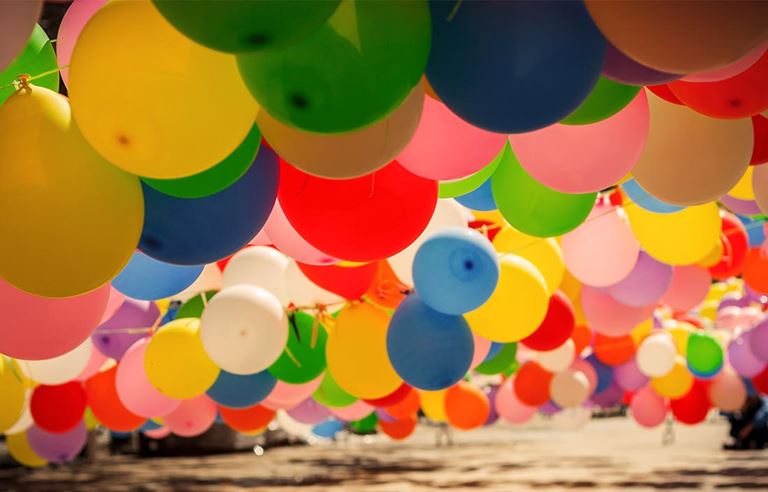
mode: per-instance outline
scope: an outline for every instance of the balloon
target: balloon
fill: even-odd
[[[754,326],[749,335],[750,347],[752,353],[757,359],[768,362],[768,319],[763,319]]]
[[[667,204],[649,194],[639,185],[635,179],[629,178],[621,184],[621,188],[629,199],[630,204],[634,204],[643,209],[652,212],[660,214],[670,213],[682,210],[684,207]]]
[[[39,383],[51,385],[61,384],[76,378],[85,368],[90,360],[91,354],[93,350],[93,344],[87,337],[81,344],[70,351],[66,353],[49,359],[39,360],[18,360],[18,365],[24,375],[28,378]]]
[[[671,400],[670,403],[671,410],[676,420],[685,424],[692,425],[702,422],[706,419],[710,409],[710,403],[708,395],[706,383],[696,380],[688,393],[680,398]]]
[[[436,422],[445,422],[447,419],[445,404],[446,395],[448,390],[441,390],[437,391],[419,391],[421,402],[421,408],[426,417],[430,420]]]
[[[718,199],[727,193],[739,180],[748,167],[753,145],[751,120],[720,120],[705,117],[690,110],[686,107],[668,103],[653,95],[648,96],[650,120],[654,122],[650,128],[645,146],[636,164],[632,169],[632,175],[643,189],[660,200],[675,205],[697,205]]]
[[[700,378],[710,378],[719,373],[723,365],[723,350],[718,340],[710,334],[693,332],[689,334],[685,353],[688,363],[689,370],[696,376]]]
[[[662,302],[668,305],[678,311],[687,311],[695,307],[704,300],[711,284],[711,277],[708,271],[696,266],[675,267],[671,282],[667,290],[662,297]]]
[[[742,200],[726,195],[720,198],[720,202],[731,211],[738,214],[747,215],[757,215],[761,213],[758,203],[754,200]],[[757,193],[757,188],[754,189]]]
[[[203,346],[200,335],[200,320],[187,318],[173,321],[164,326],[151,337],[144,356],[144,368],[149,381],[160,393],[175,399],[190,399],[202,394],[212,386],[217,378],[220,370],[208,356]]]
[[[680,355],[676,355],[672,369],[663,376],[651,378],[651,386],[656,393],[662,396],[672,399],[680,398],[689,392],[694,383],[694,379],[690,372],[688,371],[684,357]]]
[[[762,247],[757,247],[749,250],[743,265],[743,278],[746,286],[761,294],[768,294],[768,259]]]
[[[147,437],[151,439],[160,440],[158,439],[163,439],[171,434],[171,430],[166,427],[162,427],[156,430],[148,431],[141,432]]]
[[[216,419],[217,413],[217,406],[209,397],[203,394],[188,400],[182,401],[178,408],[169,414],[163,417],[164,425],[168,427],[174,434],[184,437],[194,437],[202,434],[212,427]],[[224,407],[220,407],[220,412],[224,418]]]
[[[511,227],[503,227],[493,239],[493,246],[499,253],[513,253],[531,262],[540,272],[544,277],[549,292],[554,292],[561,284],[565,270],[563,256],[559,243],[553,238],[541,238],[530,236]]]
[[[575,345],[572,339],[568,339],[561,345],[551,350],[539,352],[535,354],[535,361],[545,369],[554,373],[562,371],[571,366],[575,356]]]
[[[94,415],[103,426],[113,431],[128,432],[139,428],[145,422],[146,417],[135,414],[128,410],[121,400],[116,386],[117,366],[113,367],[90,378],[85,383],[88,405]]]
[[[638,369],[635,359],[630,359],[628,362],[614,367],[614,381],[619,387],[625,391],[635,391],[641,388],[647,384],[649,379]]]
[[[474,126],[502,133],[518,133],[542,128],[563,119],[577,109],[597,83],[604,58],[605,42],[590,20],[582,4],[566,2],[545,6],[535,3],[515,2],[496,4],[470,2],[453,13],[454,4],[446,2],[431,3],[432,24],[432,48],[426,74],[437,95],[451,110]],[[507,36],[512,30],[516,36]]]
[[[140,252],[136,251],[128,264],[113,281],[113,286],[124,295],[137,299],[146,300],[155,300],[165,298],[181,292],[191,285],[201,274],[204,265],[176,265],[157,260]]]
[[[219,413],[226,424],[233,429],[239,432],[247,432],[266,427],[272,421],[275,416],[275,411],[271,410],[260,405],[256,405],[251,407],[240,409],[234,409],[223,407],[219,407]]]
[[[316,424],[325,420],[330,416],[330,412],[327,408],[311,398],[307,398],[297,406],[287,411],[288,414],[294,419],[302,423],[309,424]]]
[[[56,55],[60,69],[61,77],[67,87],[69,84],[69,66],[74,47],[83,29],[93,15],[105,4],[107,0],[75,0],[66,10],[59,26],[56,43]]]
[[[40,468],[44,467],[49,463],[38,455],[31,449],[26,433],[23,431],[19,433],[7,435],[5,439],[8,452],[13,459],[19,463],[29,468]]]
[[[702,114],[716,118],[734,119],[750,117],[768,108],[768,52],[764,52],[758,61],[744,71],[724,80],[709,82],[694,82],[681,80],[669,83],[669,88],[686,106]]]
[[[586,5],[592,18],[609,41],[620,50],[635,60],[654,69],[680,73],[685,73],[715,69],[735,61],[759,44],[768,36],[768,28],[762,20],[768,15],[768,8],[760,3],[748,2],[724,3],[714,2],[698,5],[684,3],[648,2],[623,2],[616,5],[593,0],[587,0]]]
[[[144,363],[146,353],[150,340],[145,338],[137,341],[126,352],[117,366],[115,381],[115,386],[119,399],[128,411],[145,418],[165,416],[177,408],[181,404],[179,400],[164,395],[153,386],[146,373]]]
[[[105,322],[100,325],[90,338],[98,351],[109,357],[120,360],[128,349],[137,341],[147,336],[149,329],[157,323],[161,314],[155,303],[127,298],[115,314]],[[153,276],[151,282],[156,281]]]
[[[613,368],[610,366],[604,363],[593,353],[584,360],[590,364],[596,375],[597,379],[596,385],[594,389],[594,394],[606,392],[610,386],[611,387],[613,383]]]
[[[734,62],[712,71],[704,72],[700,72],[689,74],[681,79],[687,82],[716,82],[728,79],[740,74],[751,67],[759,60],[766,50],[766,42],[752,50]]]
[[[728,191],[728,196],[745,201],[755,201],[755,196],[752,187],[752,178],[754,167],[749,166],[734,187]]]
[[[413,270],[414,285],[424,303],[431,308],[442,313],[453,315],[459,315],[478,308],[485,303],[495,290],[499,277],[499,263],[496,253],[488,239],[478,232],[467,228],[451,227],[434,234],[421,245],[414,259]]]
[[[402,382],[392,365],[387,355],[387,330],[390,320],[388,315],[381,309],[364,302],[346,305],[341,311],[336,320],[336,324],[328,338],[326,350],[328,369],[333,378],[343,390],[359,398],[373,399],[382,397],[394,391]]]
[[[545,404],[550,398],[550,384],[553,378],[553,374],[543,368],[537,363],[533,361],[528,361],[521,366],[514,378],[514,391],[517,398],[522,404],[535,407]]]
[[[517,343],[509,343],[503,344],[494,342],[491,350],[486,358],[481,364],[473,369],[480,374],[491,375],[509,372],[511,368],[516,365]],[[498,351],[493,349],[498,346]]]
[[[339,133],[359,129],[381,119],[394,110],[420,81],[426,65],[430,46],[429,8],[426,1],[406,2],[379,2],[343,3],[329,19],[301,42],[276,50],[265,50],[239,54],[237,58],[241,75],[253,95],[273,117],[290,126],[317,133]],[[390,29],[394,22],[398,30]]]
[[[366,402],[371,405],[378,408],[387,407],[399,404],[409,397],[410,393],[414,389],[405,383],[402,383],[395,391],[381,398],[375,399],[365,399]]]
[[[396,403],[385,407],[384,409],[389,416],[398,419],[403,419],[417,415],[420,408],[420,404],[421,400],[418,391],[411,389],[410,390],[403,399]]]
[[[611,286],[629,275],[637,261],[639,252],[639,244],[634,236],[623,208],[606,205],[598,205],[592,211],[586,221],[562,237],[561,243],[565,265],[574,276],[584,284],[599,287]],[[606,242],[604,238],[611,238],[610,242]]]
[[[159,192],[145,185],[143,187],[146,207],[144,227],[139,245],[143,252],[161,261],[186,265],[194,265],[212,262],[228,256],[246,245],[264,225],[275,202],[279,172],[276,155],[267,149],[262,149],[254,163],[245,174],[229,187],[213,195],[195,199],[176,198]],[[249,213],[237,213],[245,209]]]
[[[500,274],[497,287],[489,299],[477,309],[466,313],[466,318],[474,332],[483,337],[496,342],[511,342],[520,340],[532,334],[546,317],[549,293],[543,276],[529,261],[515,255],[508,254],[499,259]]]
[[[766,366],[766,362],[756,357],[753,353],[750,347],[750,338],[751,332],[747,331],[739,334],[731,341],[728,347],[728,360],[735,371],[742,377],[749,378],[756,376],[764,370]]]
[[[276,409],[281,408],[291,408],[313,394],[319,387],[323,379],[321,376],[309,382],[301,384],[290,384],[278,380],[275,387],[266,399],[261,403],[265,406]]]
[[[330,409],[332,415],[341,420],[350,422],[359,420],[364,418],[372,413],[373,407],[361,400],[358,400],[352,404],[346,407],[339,407]]]
[[[69,431],[62,433],[50,433],[43,430],[36,426],[30,427],[26,432],[26,436],[31,450],[41,458],[52,463],[62,463],[74,460],[85,446],[87,438],[87,433],[85,425],[81,422]]]
[[[747,236],[748,243],[747,244],[747,248],[751,248],[763,245],[766,239],[765,221],[760,219],[752,219],[748,217],[741,216],[737,216],[739,220],[742,224]],[[745,250],[744,259],[746,259],[746,253],[749,252]],[[743,267],[743,261],[740,266]]]
[[[756,165],[768,162],[768,118],[760,115],[753,115],[752,118],[754,140],[754,144],[752,156],[750,160],[750,165]]]
[[[581,302],[585,315],[593,330],[608,336],[619,336],[628,334],[636,326],[643,321],[651,317],[655,306],[634,307],[621,304],[609,295],[589,286],[583,286],[581,298]]]
[[[234,58],[211,50],[191,42],[169,25],[150,2],[120,1],[107,3],[95,13],[79,37],[71,58],[68,86],[76,121],[89,143],[110,162],[131,173],[152,178],[169,179],[193,175],[209,169],[233,152],[252,128],[258,107],[239,76]],[[105,101],[109,101],[111,111],[104,112]],[[141,26],[141,35],[137,36],[136,26]]]
[[[747,395],[745,384],[739,376],[731,368],[727,367],[714,378],[708,389],[708,394],[712,405],[725,412],[735,412],[741,410]]]
[[[222,287],[222,276],[221,272],[216,264],[209,264],[204,266],[201,274],[192,284],[181,292],[172,296],[172,300],[177,300],[182,302],[186,302],[194,297],[198,297],[203,293],[207,291],[219,291]]]
[[[464,195],[457,196],[456,199],[460,204],[469,209],[477,211],[492,211],[498,209],[492,193],[492,182],[490,178],[474,190]]]
[[[269,368],[269,372],[278,379],[293,384],[299,384],[306,383],[319,377],[326,368],[326,358],[327,334],[326,329],[317,317],[296,310],[288,315],[288,322],[289,326],[287,343],[283,352]]]
[[[350,132],[329,134],[306,131],[283,124],[265,111],[259,112],[258,122],[268,142],[277,153],[293,166],[311,175],[323,178],[346,179],[358,177],[374,172],[392,161],[408,143],[416,132],[425,98],[422,85],[418,84],[401,104],[390,114],[372,125]]]
[[[399,305],[391,319],[387,333],[387,354],[397,374],[408,384],[419,389],[433,391],[447,388],[458,382],[469,370],[474,350],[472,335],[468,325],[462,316],[445,314],[434,310],[422,301],[420,294],[411,294]]]
[[[284,305],[288,304],[285,282],[285,274],[289,261],[285,256],[273,248],[262,246],[255,246],[242,249],[233,256],[223,273],[222,288],[242,284],[248,284],[263,288],[270,292]]]
[[[354,403],[357,399],[355,396],[351,395],[339,387],[329,371],[326,371],[322,377],[322,381],[319,386],[313,394],[313,398],[323,405],[330,408],[335,408],[348,406]]]
[[[276,297],[264,289],[250,285],[236,285],[223,290],[212,299],[202,314],[200,322],[200,339],[209,357],[225,371],[241,375],[253,374],[269,367],[280,355],[286,345],[288,337],[288,326],[284,310]]]
[[[107,283],[123,268],[136,246],[141,228],[142,200],[137,178],[115,169],[89,147],[72,121],[67,100],[46,88],[31,86],[11,96],[0,108],[0,152],[8,163],[0,173],[0,205],[5,211],[0,222],[0,233],[3,239],[2,257],[15,259],[0,264],[0,275],[8,282],[25,291],[48,297],[68,297],[91,291]],[[18,127],[24,127],[26,131],[18,132]],[[45,149],[38,144],[46,141]],[[62,168],[61,162],[70,163]]]
[[[449,424],[454,427],[461,430],[471,430],[482,426],[488,418],[490,411],[490,403],[488,398],[482,390],[462,381],[446,390],[445,399],[445,413]]]
[[[622,335],[617,337],[596,333],[594,340],[594,353],[597,359],[607,365],[612,366],[617,366],[625,364],[634,359],[636,349],[634,341],[630,335]]]
[[[644,387],[637,392],[632,398],[630,405],[630,409],[633,417],[637,423],[643,427],[651,428],[660,425],[665,421],[668,410],[668,405],[664,398],[658,395],[649,387]]]
[[[674,268],[658,261],[643,251],[640,251],[635,264],[630,273],[617,283],[607,286],[605,290],[608,294],[619,302],[627,306],[640,307],[656,304],[669,287],[673,277]]]
[[[751,379],[751,386],[759,391],[764,394],[768,394],[768,365],[761,373]]]
[[[603,75],[599,79],[591,93],[574,112],[560,122],[569,125],[581,125],[590,124],[605,120],[620,112],[635,100],[641,87],[622,84]],[[644,94],[641,99],[645,100]]]
[[[644,66],[626,55],[617,49],[608,41],[606,49],[606,53],[603,68],[603,75],[607,78],[625,84],[629,84],[638,86],[643,85],[648,85],[663,84],[676,79],[680,78],[680,75],[660,71]]]
[[[42,430],[53,433],[62,433],[71,430],[81,422],[86,408],[86,393],[80,382],[69,382],[61,385],[41,385],[34,388],[30,402],[30,411],[35,424]]]
[[[25,405],[25,385],[20,375],[16,373],[17,368],[13,367],[13,362],[4,357],[0,357],[0,393],[3,399],[3,404],[0,408],[0,431],[4,432],[12,428],[22,415]]]
[[[342,297],[325,289],[312,281],[304,273],[296,261],[290,261],[286,269],[285,276],[287,295],[289,302],[298,306],[307,306],[330,305],[339,303],[343,301]]]
[[[51,72],[47,75],[35,78],[35,84],[57,92],[59,88],[58,76],[56,72],[57,68],[56,57],[50,41],[44,30],[39,25],[35,25],[24,49],[18,53],[17,57],[6,67],[1,66],[3,53],[0,53],[0,105],[17,90],[12,83],[22,74],[36,75]],[[5,41],[5,32],[2,40]],[[4,15],[1,10],[0,15]]]
[[[372,174],[353,179],[333,180],[310,176],[284,163],[281,167],[280,189],[278,195],[281,207],[289,221],[308,242],[329,255],[352,261],[369,261],[388,257],[402,250],[417,238],[425,228],[434,211],[437,197],[437,187],[436,182],[415,176],[407,171],[397,162],[393,162]],[[307,207],[306,203],[312,203],[313,207]]]
[[[768,210],[768,168],[759,166],[753,170],[752,177],[752,186],[754,193],[756,202],[759,208],[759,211],[764,211]],[[743,213],[737,210],[736,210],[737,213]]]
[[[650,255],[659,261],[672,265],[689,265],[697,262],[705,257],[719,240],[721,223],[717,205],[713,203],[691,207],[677,212],[662,214],[653,213],[637,207],[627,206],[625,209],[634,233],[643,249]]]
[[[43,0],[32,0],[21,2],[4,2],[0,7],[0,31],[3,35],[0,39],[0,70],[5,69],[22,51],[35,27],[43,6]]]
[[[747,232],[738,217],[730,213],[721,210],[722,227],[721,240],[723,247],[724,254],[717,264],[708,269],[714,278],[722,280],[740,274],[749,248],[749,240]]]
[[[326,265],[322,266],[295,263],[301,271],[312,283],[349,300],[358,300],[366,293],[378,270],[378,264],[374,262],[355,266]]]
[[[561,193],[545,186],[537,181],[524,169],[511,151],[511,147],[507,146],[503,157],[492,177],[492,185],[494,197],[500,211],[509,224],[526,234],[541,237],[550,237],[560,235],[574,229],[586,219],[593,207],[596,193],[578,194],[574,195]]]
[[[567,341],[570,337],[573,331],[575,325],[573,307],[569,299],[561,291],[555,291],[549,300],[549,305],[545,318],[534,332],[521,340],[521,343],[534,350],[541,351],[553,350]]]
[[[562,408],[568,408],[577,407],[584,403],[590,394],[589,382],[586,376],[581,371],[571,370],[566,370],[555,374],[551,381],[549,390],[553,401]]]
[[[318,250],[307,242],[294,228],[288,220],[283,211],[279,201],[276,201],[270,215],[262,230],[266,232],[269,240],[274,243],[275,247],[284,254],[298,261],[305,263],[323,265],[335,263],[339,261]]]
[[[638,347],[636,357],[636,362],[639,370],[648,377],[660,377],[666,375],[674,368],[677,354],[675,343],[670,335],[662,332],[650,335],[641,342]]]
[[[491,177],[506,154],[506,142],[501,150],[491,162],[480,170],[467,177],[455,180],[443,181],[439,183],[439,198],[448,198],[466,195],[476,190],[487,181]]]
[[[576,323],[574,330],[571,336],[575,346],[575,355],[580,355],[586,348],[592,344],[593,337],[593,333],[589,325],[584,322]],[[581,311],[580,306],[579,307],[579,311]],[[581,315],[583,318],[583,313]]]
[[[19,397],[19,384],[24,384],[12,375],[12,380],[9,378],[0,383],[4,386],[0,389],[8,400],[9,404],[5,407],[0,415],[0,425],[0,429],[4,429],[4,433],[8,436],[15,434],[22,433],[34,424],[30,408],[30,403],[33,389],[21,387],[21,390],[23,395],[22,406],[20,414],[18,405]],[[14,417],[16,421],[10,422]]]
[[[394,440],[403,440],[410,436],[415,430],[418,420],[414,415],[410,417],[390,422],[379,421],[379,427],[384,434]]]
[[[499,415],[507,421],[513,424],[521,424],[529,421],[535,414],[537,410],[535,406],[528,406],[521,402],[517,397],[514,390],[514,376],[503,382],[498,391],[495,402],[495,408]]]

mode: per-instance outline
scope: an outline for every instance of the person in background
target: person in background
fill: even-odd
[[[746,399],[744,404],[741,410],[737,412],[726,414],[731,425],[730,434],[734,439],[734,443],[724,445],[724,449],[735,450],[744,450],[763,449],[768,443],[768,398],[755,394],[750,394]]]

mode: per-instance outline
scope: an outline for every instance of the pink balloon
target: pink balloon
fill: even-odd
[[[165,416],[176,410],[182,402],[168,397],[159,392],[150,382],[146,375],[144,367],[144,360],[149,338],[143,338],[134,343],[124,354],[117,368],[116,379],[116,388],[118,396],[127,409],[135,414],[148,418]]]
[[[581,371],[586,377],[589,383],[589,395],[593,394],[597,386],[598,380],[597,372],[594,368],[594,366],[585,360],[580,358],[576,358],[569,369],[576,371]]]
[[[633,233],[623,209],[609,205],[599,204],[593,208],[588,218],[574,230],[564,235],[561,244],[564,261],[567,268],[578,280],[587,285],[602,287],[617,283],[628,276],[636,264],[640,250],[639,244]]]
[[[549,187],[565,193],[586,193],[598,191],[616,183],[627,174],[638,160],[645,145],[649,127],[649,111],[645,92],[641,90],[630,104],[614,115],[604,120],[586,125],[572,125],[556,124],[532,132],[510,135],[509,139],[515,154],[522,166],[536,180]]]
[[[361,400],[359,400],[354,403],[346,407],[332,408],[329,409],[332,414],[341,420],[352,421],[361,419],[369,415],[375,408]]]
[[[293,408],[288,410],[287,413],[295,420],[301,423],[308,424],[317,424],[327,419],[331,415],[329,409],[310,397],[306,399]]]
[[[750,345],[750,336],[751,332],[745,331],[738,335],[732,340],[727,350],[728,360],[733,369],[742,377],[751,378],[761,373],[766,367],[766,362],[759,359],[753,354]]]
[[[625,363],[614,367],[614,380],[616,384],[626,391],[635,391],[648,384],[649,378],[639,370],[635,359],[634,357]]]
[[[267,246],[273,243],[272,242],[266,233],[266,229],[264,226],[259,232],[247,245],[254,246]]]
[[[105,355],[94,345],[91,351],[90,358],[85,368],[77,377],[76,380],[83,382],[98,372],[107,360],[109,358]]]
[[[623,304],[638,307],[656,304],[670,285],[674,271],[672,266],[658,261],[643,251],[640,251],[637,261],[632,270],[626,277],[617,283],[606,287],[604,291]]]
[[[69,65],[72,53],[77,40],[82,30],[90,18],[105,4],[107,0],[75,0],[70,6],[63,17],[58,31],[57,38],[56,50],[58,65],[62,67]],[[60,71],[62,79],[67,86],[68,84],[68,68],[62,68]]]
[[[419,125],[411,141],[396,159],[404,167],[418,176],[436,180],[448,180],[461,178],[472,174],[489,164],[504,147],[506,135],[489,132],[471,125],[457,116],[441,102],[429,97],[424,97],[424,106]]]
[[[662,297],[661,301],[678,311],[687,311],[693,308],[702,302],[706,297],[710,288],[712,279],[708,270],[697,266],[677,266],[674,270],[671,282],[667,290]]]
[[[723,411],[734,412],[741,409],[747,396],[747,389],[741,377],[730,367],[725,367],[712,381],[708,389],[709,397],[712,405]]]
[[[301,384],[290,384],[278,380],[270,395],[259,404],[273,410],[293,408],[313,394],[321,384],[323,375],[320,375],[314,380]]]
[[[216,419],[217,411],[217,405],[209,398],[204,394],[191,399],[182,401],[178,408],[163,418],[164,425],[169,428],[171,432],[179,436],[186,437],[193,437],[204,433],[212,426]]]
[[[740,74],[745,71],[757,62],[768,48],[768,43],[764,43],[757,47],[738,60],[726,66],[712,71],[706,72],[695,73],[687,75],[680,80],[687,82],[716,82],[730,78]]]
[[[514,389],[514,377],[509,377],[499,388],[495,400],[495,407],[498,414],[507,421],[514,424],[521,424],[527,422],[535,415],[538,408],[526,405],[519,400],[516,395]]]
[[[474,348],[474,353],[473,358],[470,365],[470,369],[474,368],[483,362],[485,358],[488,354],[490,350],[492,343],[491,341],[485,338],[481,337],[473,332]]]
[[[50,359],[66,353],[79,346],[98,326],[108,302],[110,286],[105,285],[89,293],[67,298],[46,298],[30,294],[17,289],[0,279],[0,312],[2,316],[0,323],[0,352],[8,356],[28,360]]]
[[[143,431],[144,435],[152,439],[163,439],[171,434],[171,430],[167,427],[162,427],[153,430]]]
[[[654,310],[654,306],[637,307],[627,306],[620,303],[607,294],[586,285],[582,289],[581,298],[582,306],[586,319],[594,330],[605,335],[616,337],[628,334],[640,323],[651,317]]]
[[[263,229],[266,235],[278,250],[300,262],[315,265],[327,265],[336,263],[340,260],[331,257],[313,247],[302,237],[297,233],[286,217],[278,201],[276,201],[273,209]]]
[[[668,412],[668,405],[666,400],[653,391],[650,387],[646,386],[635,393],[630,404],[630,408],[635,421],[641,426],[650,428],[655,427],[664,422]]]
[[[117,310],[121,307],[124,302],[126,298],[123,294],[113,287],[110,287],[109,298],[103,315],[100,324],[108,320],[113,317]]]

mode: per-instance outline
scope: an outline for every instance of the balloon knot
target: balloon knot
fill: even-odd
[[[17,78],[13,83],[15,88],[17,91],[24,90],[30,90],[29,84],[31,77],[29,74],[20,74]]]

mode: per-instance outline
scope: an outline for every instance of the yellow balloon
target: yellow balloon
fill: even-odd
[[[558,289],[564,294],[575,304],[581,297],[582,285],[567,269],[564,271],[563,278]]]
[[[686,361],[683,355],[676,355],[675,363],[671,371],[662,377],[651,378],[651,387],[660,395],[672,399],[676,399],[681,397],[688,393],[694,382],[693,375],[688,371]]]
[[[48,465],[47,461],[42,458],[33,451],[30,446],[25,432],[15,434],[6,436],[6,443],[9,453],[14,460],[21,464],[30,468],[40,468]]]
[[[20,375],[14,371],[8,358],[0,356],[0,433],[4,432],[13,426],[17,421],[21,415],[24,409],[25,399],[25,388]]]
[[[719,301],[713,300],[708,300],[703,302],[699,309],[699,315],[712,321],[716,321],[719,304]]]
[[[355,302],[344,307],[336,319],[336,324],[332,332],[328,334],[326,349],[327,366],[333,378],[339,386],[348,393],[356,397],[366,399],[375,399],[389,395],[401,385],[402,381],[393,368],[387,354],[386,339],[390,316],[382,309],[363,302]]]
[[[671,335],[679,355],[686,356],[687,350],[687,344],[689,336],[693,329],[690,324],[682,322],[673,322],[672,325],[665,330]]]
[[[728,290],[728,285],[724,282],[717,282],[712,284],[709,290],[705,299],[707,300],[718,301],[726,294]]]
[[[697,264],[704,268],[709,268],[719,263],[722,258],[723,250],[723,246],[722,241],[717,241],[713,246],[710,252],[701,260]]]
[[[85,422],[86,429],[90,431],[96,429],[101,423],[95,416],[92,411],[90,407],[87,407],[83,417],[84,424]]]
[[[565,270],[565,266],[560,246],[554,238],[539,238],[525,234],[510,226],[502,229],[495,237],[493,241],[494,248],[500,253],[512,253],[528,260],[540,271],[546,282],[549,292],[554,292],[562,283]]]
[[[144,363],[146,374],[151,384],[163,394],[172,398],[189,399],[201,395],[211,387],[218,377],[220,370],[209,357],[203,347],[199,334],[200,319],[195,318],[183,318],[166,324],[152,336],[147,346]]]
[[[653,213],[635,205],[630,205],[625,207],[633,231],[643,249],[649,254],[658,260],[671,265],[687,265],[699,262],[709,254],[716,243],[720,242],[721,219],[715,202],[702,205],[689,207],[677,212],[665,214]]]
[[[653,320],[650,318],[638,324],[630,333],[630,337],[631,336],[635,345],[638,346],[643,339],[649,335],[650,335],[653,329]]]
[[[447,389],[435,391],[427,391],[419,390],[421,408],[428,419],[437,422],[443,422],[447,420],[447,416],[445,410],[445,398]]]
[[[0,216],[0,277],[22,290],[46,297],[63,297],[77,295],[96,289],[114,278],[128,262],[138,243],[143,223],[143,198],[139,180],[109,164],[89,146],[72,120],[68,102],[64,97],[44,88],[30,86],[15,92],[0,108],[0,208],[3,212]]]
[[[86,138],[96,150],[117,166],[138,175],[164,179],[177,178],[202,172],[223,160],[237,148],[251,129],[259,109],[240,77],[235,56],[211,50],[186,38],[168,23],[149,0],[112,0],[100,9],[88,22],[79,37],[71,58],[68,84],[74,115]]]
[[[466,314],[465,317],[471,328],[476,334],[493,341],[506,343],[521,340],[535,331],[544,319],[548,308],[550,294],[543,276],[531,262],[516,255],[508,254],[500,258],[500,275],[496,289],[486,303],[477,309]]]
[[[500,226],[506,224],[505,220],[498,210],[482,211],[478,211],[472,210],[471,213],[474,216],[475,220],[483,220],[491,222]]]
[[[738,182],[727,194],[738,199],[747,200],[755,200],[755,195],[753,191],[752,184],[753,167],[748,165],[746,171]]]

